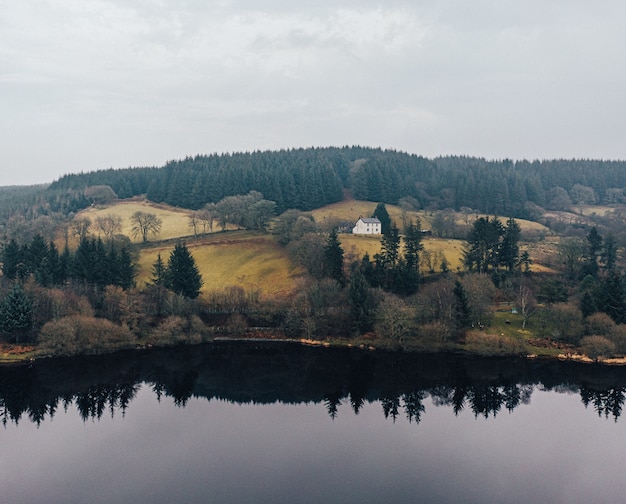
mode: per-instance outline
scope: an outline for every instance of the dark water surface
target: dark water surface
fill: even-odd
[[[626,493],[626,421],[621,416],[626,387],[626,369],[509,359],[472,359],[450,356],[414,356],[281,345],[226,344],[37,363],[31,367],[0,369],[0,413],[5,425],[0,428],[0,503],[331,503],[335,502],[550,503],[622,502]]]

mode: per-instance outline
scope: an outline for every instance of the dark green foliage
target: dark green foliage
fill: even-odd
[[[110,270],[110,274],[107,278],[107,283],[120,286],[125,290],[132,288],[135,284],[135,267],[130,254],[126,247],[122,248],[119,253],[112,247],[108,257],[108,262]]]
[[[521,228],[513,218],[509,218],[505,227],[500,249],[500,262],[509,272],[513,272],[518,263],[519,251],[519,243],[521,232]]]
[[[32,325],[32,320],[33,308],[32,303],[20,283],[16,282],[8,293],[4,301],[0,307],[0,327],[4,333],[11,334],[17,344],[20,342],[20,335],[24,335]]]
[[[324,247],[323,270],[325,275],[336,280],[340,285],[344,285],[343,264],[344,256],[344,252],[339,241],[336,229],[332,230]]]
[[[13,278],[24,279],[30,275],[39,285],[46,287],[63,285],[70,280],[102,288],[107,285],[118,285],[125,289],[131,288],[134,284],[135,266],[127,247],[123,246],[119,251],[113,243],[108,249],[100,238],[90,238],[84,237],[80,242],[76,251],[73,255],[66,246],[60,255],[53,241],[46,243],[40,235],[36,235],[29,246],[16,247],[15,242],[10,242],[5,248],[4,255],[10,260],[6,263],[7,273],[13,274]]]
[[[159,252],[156,260],[152,266],[151,273],[151,277],[150,284],[158,286],[164,286],[166,282],[167,270]]]
[[[547,303],[549,304],[561,302],[566,302],[568,299],[567,289],[561,280],[555,279],[545,279],[542,283],[537,296],[537,300],[542,303]]]
[[[20,268],[20,264],[23,259],[20,253],[20,248],[15,239],[11,239],[3,248],[2,261],[2,270],[3,276],[10,280],[15,280],[18,274]]]
[[[195,262],[185,243],[177,243],[172,251],[168,260],[166,279],[166,287],[176,293],[192,299],[198,297],[203,281]]]
[[[464,328],[469,326],[471,310],[466,292],[462,284],[456,279],[453,292],[455,299],[455,320],[458,328]]]
[[[584,318],[588,317],[597,311],[597,306],[593,295],[589,292],[585,292],[582,297],[580,302],[580,306],[581,312]]]
[[[505,231],[497,217],[490,218],[486,217],[480,217],[474,223],[467,240],[468,244],[467,249],[464,254],[464,262],[470,271],[474,270],[480,273],[486,272],[491,268],[496,268],[500,262],[500,252],[501,248],[500,239],[504,235]]]
[[[419,253],[423,248],[422,239],[421,224],[418,218],[416,225],[411,220],[406,228],[404,238],[404,257],[406,264],[406,269],[409,271],[414,271],[419,274]]]
[[[601,254],[601,258],[604,264],[604,269],[609,273],[614,271],[615,269],[617,258],[617,244],[615,239],[612,234],[608,234],[604,240],[604,246]]]
[[[393,269],[397,264],[399,257],[400,237],[398,228],[395,225],[386,232],[381,239],[381,252],[375,256],[376,261],[381,264],[386,271]]]
[[[586,250],[584,256],[581,274],[582,277],[589,275],[593,277],[597,277],[599,269],[598,260],[602,252],[603,246],[602,248],[603,241],[602,237],[595,226],[594,226],[586,237]]]
[[[384,203],[378,203],[372,216],[373,218],[378,218],[381,223],[381,231],[384,236],[391,231],[392,225],[391,219],[387,211],[386,207]]]
[[[348,295],[349,299],[350,310],[354,331],[360,334],[370,331],[373,327],[374,317],[374,310],[373,301],[369,289],[369,285],[363,274],[359,270],[358,268],[354,268],[350,276],[349,291]]]
[[[506,215],[533,219],[538,207],[561,209],[571,206],[571,199],[580,200],[581,188],[602,198],[598,203],[614,203],[624,196],[622,188],[626,186],[626,161],[585,160],[513,161],[504,159],[492,161],[464,156],[452,156],[429,159],[396,151],[357,147],[316,148],[189,157],[179,161],[173,161],[161,168],[154,167],[104,170],[91,173],[66,175],[46,188],[34,187],[23,193],[30,205],[38,205],[43,212],[51,210],[66,213],[83,208],[94,202],[94,194],[85,190],[91,186],[107,187],[121,199],[147,193],[149,199],[178,206],[198,209],[208,202],[216,202],[227,196],[256,190],[262,192],[267,199],[276,202],[278,214],[290,208],[306,210],[341,200],[343,188],[351,188],[354,198],[396,204],[401,198],[411,198],[424,208],[437,209],[469,207],[481,213]]]
[[[598,310],[607,314],[618,324],[626,322],[626,292],[621,275],[616,272],[608,275],[603,283],[597,304]]]

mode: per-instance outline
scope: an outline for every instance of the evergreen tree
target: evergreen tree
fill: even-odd
[[[330,234],[324,249],[323,269],[325,275],[338,281],[342,285],[344,285],[343,264],[344,252],[338,237],[337,231],[333,229]]]
[[[153,263],[151,271],[151,277],[150,284],[153,285],[162,286],[166,284],[167,269],[161,257],[161,254],[159,253],[155,262]]]
[[[115,261],[115,265],[112,269],[114,272],[114,276],[112,276],[111,281],[112,285],[117,285],[121,287],[125,290],[127,290],[133,287],[135,283],[135,266],[132,260],[132,258],[127,248],[123,247],[119,253],[115,253],[113,246],[110,253],[110,257]]]
[[[381,231],[384,236],[391,230],[392,224],[391,219],[386,208],[385,204],[381,202],[377,206],[372,216],[373,217],[378,218],[381,223]]]
[[[421,227],[419,218],[416,225],[411,220],[406,228],[404,239],[404,257],[407,270],[414,271],[419,274],[419,252],[423,249]]]
[[[618,324],[626,322],[626,293],[622,278],[616,271],[605,278],[601,293],[601,297],[598,303],[598,309],[607,314]]]
[[[478,272],[487,272],[490,267],[496,268],[500,262],[500,238],[504,233],[504,229],[498,218],[494,216],[492,219],[481,217],[476,220],[469,234],[467,242],[467,248],[464,253],[464,262],[470,271],[475,270]]]
[[[350,276],[349,293],[349,301],[353,327],[356,333],[362,334],[372,329],[374,317],[373,310],[373,306],[368,283],[363,275],[359,270],[355,268]]]
[[[394,290],[394,281],[397,276],[400,256],[399,252],[400,244],[399,230],[394,224],[391,229],[381,238],[381,252],[374,256],[376,264],[376,273],[382,287],[387,290]]]
[[[585,318],[591,315],[597,311],[596,303],[594,298],[587,290],[583,295],[580,302],[580,307],[583,317]]]
[[[2,261],[2,272],[4,277],[10,280],[14,280],[17,278],[21,259],[20,247],[15,239],[11,239],[3,248]]]
[[[459,329],[467,327],[470,322],[470,315],[471,311],[468,298],[463,285],[456,279],[453,292],[455,299],[455,306],[456,324]]]
[[[595,225],[587,235],[586,240],[586,249],[581,274],[582,277],[589,275],[593,277],[597,277],[599,268],[598,263],[598,259],[602,251],[602,238]]]
[[[59,277],[58,271],[59,273],[60,258],[59,253],[54,241],[50,241],[48,248],[48,254],[47,261],[49,280],[50,284],[57,285],[61,282],[58,281]]]
[[[177,243],[170,255],[168,262],[166,280],[166,287],[176,293],[192,299],[198,297],[203,281],[195,262],[185,243]]]
[[[58,267],[55,274],[55,284],[60,285],[64,284],[70,277],[71,272],[73,267],[73,258],[71,252],[66,244],[61,255],[60,253]]]
[[[604,240],[604,245],[601,256],[604,265],[604,269],[609,273],[614,271],[616,265],[617,257],[617,244],[615,239],[612,234],[608,234]]]
[[[10,334],[14,337],[16,343],[20,343],[20,336],[25,334],[32,324],[33,310],[33,306],[31,301],[26,294],[22,286],[19,282],[15,282],[12,288],[7,295],[0,309],[0,326],[3,332]]]
[[[518,262],[519,252],[519,241],[521,233],[521,229],[518,223],[513,218],[509,218],[504,229],[502,242],[500,248],[500,262],[509,272],[513,272]]]

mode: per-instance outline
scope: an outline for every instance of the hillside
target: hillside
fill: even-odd
[[[258,291],[263,295],[286,295],[293,290],[303,271],[293,267],[284,249],[278,245],[272,236],[246,231],[233,231],[229,232],[220,232],[198,238],[189,237],[186,241],[187,245],[195,260],[204,282],[202,292],[208,292],[232,286],[240,286],[247,292],[251,290]],[[137,283],[140,288],[150,279],[151,268],[160,253],[165,262],[175,244],[170,242],[155,244],[142,248],[138,261],[139,271]]]
[[[217,231],[217,225],[213,234],[195,236],[189,219],[190,211],[152,203],[146,200],[133,199],[119,201],[111,205],[94,206],[79,213],[76,218],[88,218],[94,223],[98,217],[113,215],[122,218],[122,234],[128,236],[136,244],[141,244],[141,237],[132,237],[131,215],[135,212],[140,211],[155,214],[162,222],[161,232],[139,248],[137,284],[142,288],[150,278],[151,268],[159,253],[165,262],[177,239],[184,239],[193,255],[204,280],[203,291],[218,290],[228,286],[254,287],[264,293],[273,295],[292,291],[300,271],[293,268],[286,253],[270,235],[244,231],[235,231],[235,226],[227,225],[227,232]],[[93,233],[98,235],[97,229],[93,229]]]

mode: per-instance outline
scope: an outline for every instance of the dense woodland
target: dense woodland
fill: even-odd
[[[161,168],[134,168],[67,175],[48,186],[1,189],[2,275],[0,282],[0,326],[5,341],[34,344],[51,354],[97,353],[119,348],[207,341],[217,336],[253,333],[312,339],[345,339],[403,350],[460,350],[491,354],[524,354],[541,348],[568,353],[582,350],[593,358],[626,354],[626,289],[623,257],[624,229],[620,203],[625,201],[626,166],[624,162],[572,160],[517,162],[458,157],[430,159],[392,151],[353,147],[200,156],[174,161]],[[176,244],[170,258],[157,257],[149,284],[139,290],[135,284],[136,255],[151,235],[158,237],[160,223],[155,215],[135,213],[133,230],[144,242],[133,246],[114,221],[97,223],[106,240],[89,235],[90,223],[74,216],[82,208],[134,196],[189,209],[194,233],[226,231],[227,224],[274,234],[294,263],[307,271],[292,294],[271,300],[250,289],[235,287],[200,294],[203,281],[184,241]],[[373,256],[347,257],[332,221],[317,223],[307,211],[343,199],[345,194],[379,203],[374,213],[383,223],[380,251]],[[444,255],[432,257],[424,249],[420,220],[391,221],[384,204],[398,204],[403,211],[424,209],[432,216],[433,232],[436,237],[453,237],[463,241],[463,267],[451,272]],[[514,217],[524,217],[551,225],[553,256],[550,273],[534,274],[529,250],[547,236],[524,237]],[[613,212],[580,220],[550,222],[546,210],[570,211],[573,205],[612,204]],[[517,311],[516,319],[531,332],[522,337],[503,333],[493,307],[504,305]],[[79,239],[75,250],[68,247],[70,235]],[[65,237],[65,248],[60,251],[54,242]],[[466,218],[460,227],[454,215]]]
[[[183,160],[169,162],[163,167],[116,169],[64,176],[49,186],[47,198],[52,201],[59,191],[78,191],[95,186],[109,186],[120,199],[146,194],[150,200],[186,208],[197,209],[208,203],[219,201],[226,196],[258,191],[267,199],[276,202],[279,214],[288,209],[310,210],[342,199],[342,189],[350,187],[356,199],[397,204],[403,199],[417,208],[458,210],[465,207],[484,213],[532,219],[537,214],[536,206],[547,209],[566,210],[573,204],[616,203],[626,202],[626,161],[574,160],[524,161],[499,160],[495,161],[469,157],[443,157],[431,159],[395,151],[357,147],[319,148],[189,157]]]

